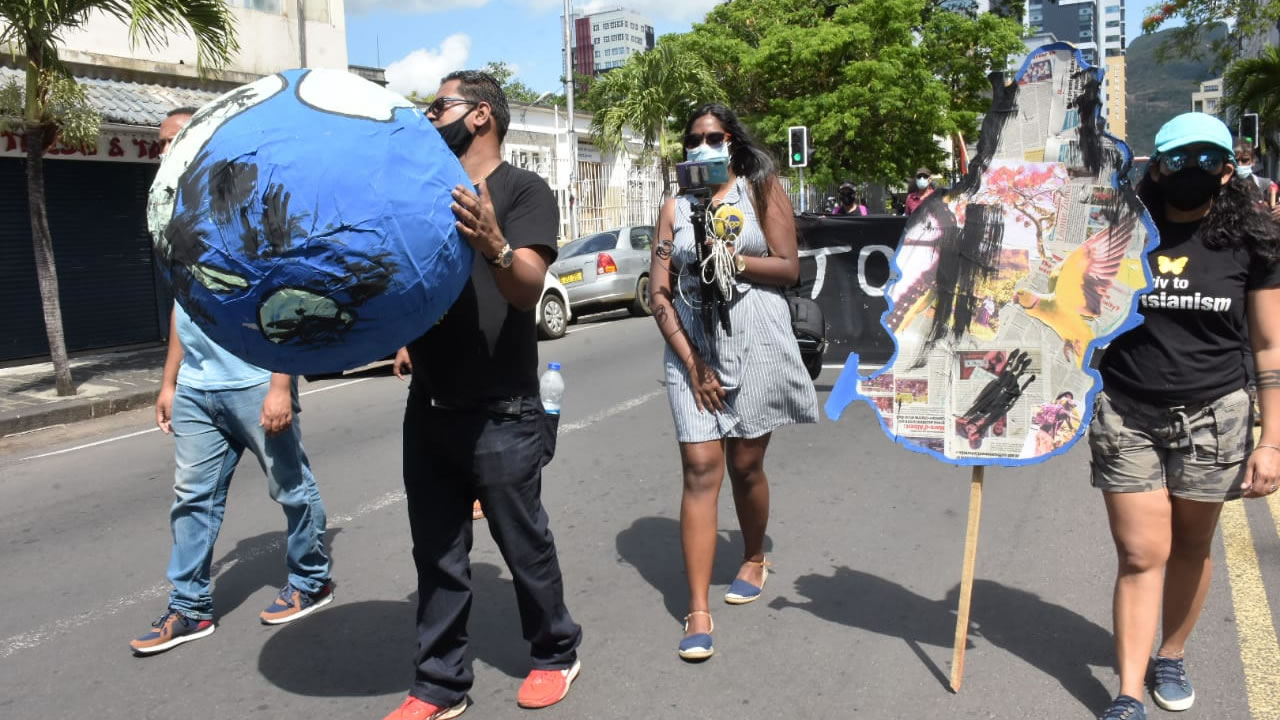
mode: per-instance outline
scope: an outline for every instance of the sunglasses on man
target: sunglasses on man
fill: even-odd
[[[723,144],[730,135],[724,132],[715,131],[717,132],[699,133],[689,133],[684,136],[684,147],[688,150],[692,150],[700,146],[705,142],[709,147],[717,147]]]
[[[426,114],[438,117],[455,105],[463,104],[476,105],[478,101],[472,101],[465,98],[448,96],[439,96],[432,101],[428,106],[426,110]]]
[[[1152,159],[1158,161],[1161,168],[1167,174],[1173,174],[1193,165],[1212,175],[1221,174],[1224,164],[1231,159],[1231,155],[1219,149],[1209,149],[1194,151],[1177,149],[1160,155]]]
[[[920,173],[915,176],[918,179],[930,179],[931,175],[930,175],[926,173]]]

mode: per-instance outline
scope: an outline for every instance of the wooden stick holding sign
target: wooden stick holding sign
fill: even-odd
[[[973,466],[971,480],[969,506],[956,627],[950,678],[951,690],[958,693],[962,684],[969,623],[972,590],[975,570],[981,511],[983,482],[985,466]]]

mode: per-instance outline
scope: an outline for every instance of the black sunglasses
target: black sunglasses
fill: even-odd
[[[459,104],[465,104],[476,105],[478,101],[472,101],[465,98],[446,96],[441,96],[434,99],[428,106],[425,114],[439,116],[445,112],[449,108]]]
[[[1230,155],[1223,150],[1207,149],[1196,152],[1180,149],[1175,149],[1156,158],[1164,171],[1168,174],[1176,173],[1193,164],[1199,167],[1211,175],[1221,174],[1224,164],[1230,159]]]
[[[916,178],[921,179],[919,178],[928,179],[932,176],[926,173],[920,173],[916,175]]]
[[[728,136],[728,133],[716,131],[707,133],[689,133],[684,136],[684,149],[691,150],[703,145],[704,140],[707,145],[714,147],[723,144]]]

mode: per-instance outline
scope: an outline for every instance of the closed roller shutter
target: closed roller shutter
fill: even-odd
[[[45,164],[47,207],[58,274],[65,337],[69,352],[156,341],[162,337],[156,278],[145,217],[146,194],[157,166],[148,164],[46,160]],[[26,197],[25,164],[21,159],[0,158],[0,249],[0,307],[4,307],[0,327],[0,360],[47,356],[48,349],[36,277]]]

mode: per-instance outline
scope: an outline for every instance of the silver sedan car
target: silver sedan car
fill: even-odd
[[[651,250],[655,230],[653,226],[626,226],[572,240],[560,249],[557,261],[550,266],[550,272],[557,277],[566,292],[574,315],[626,306],[633,315],[641,316],[650,314],[648,295]]]

